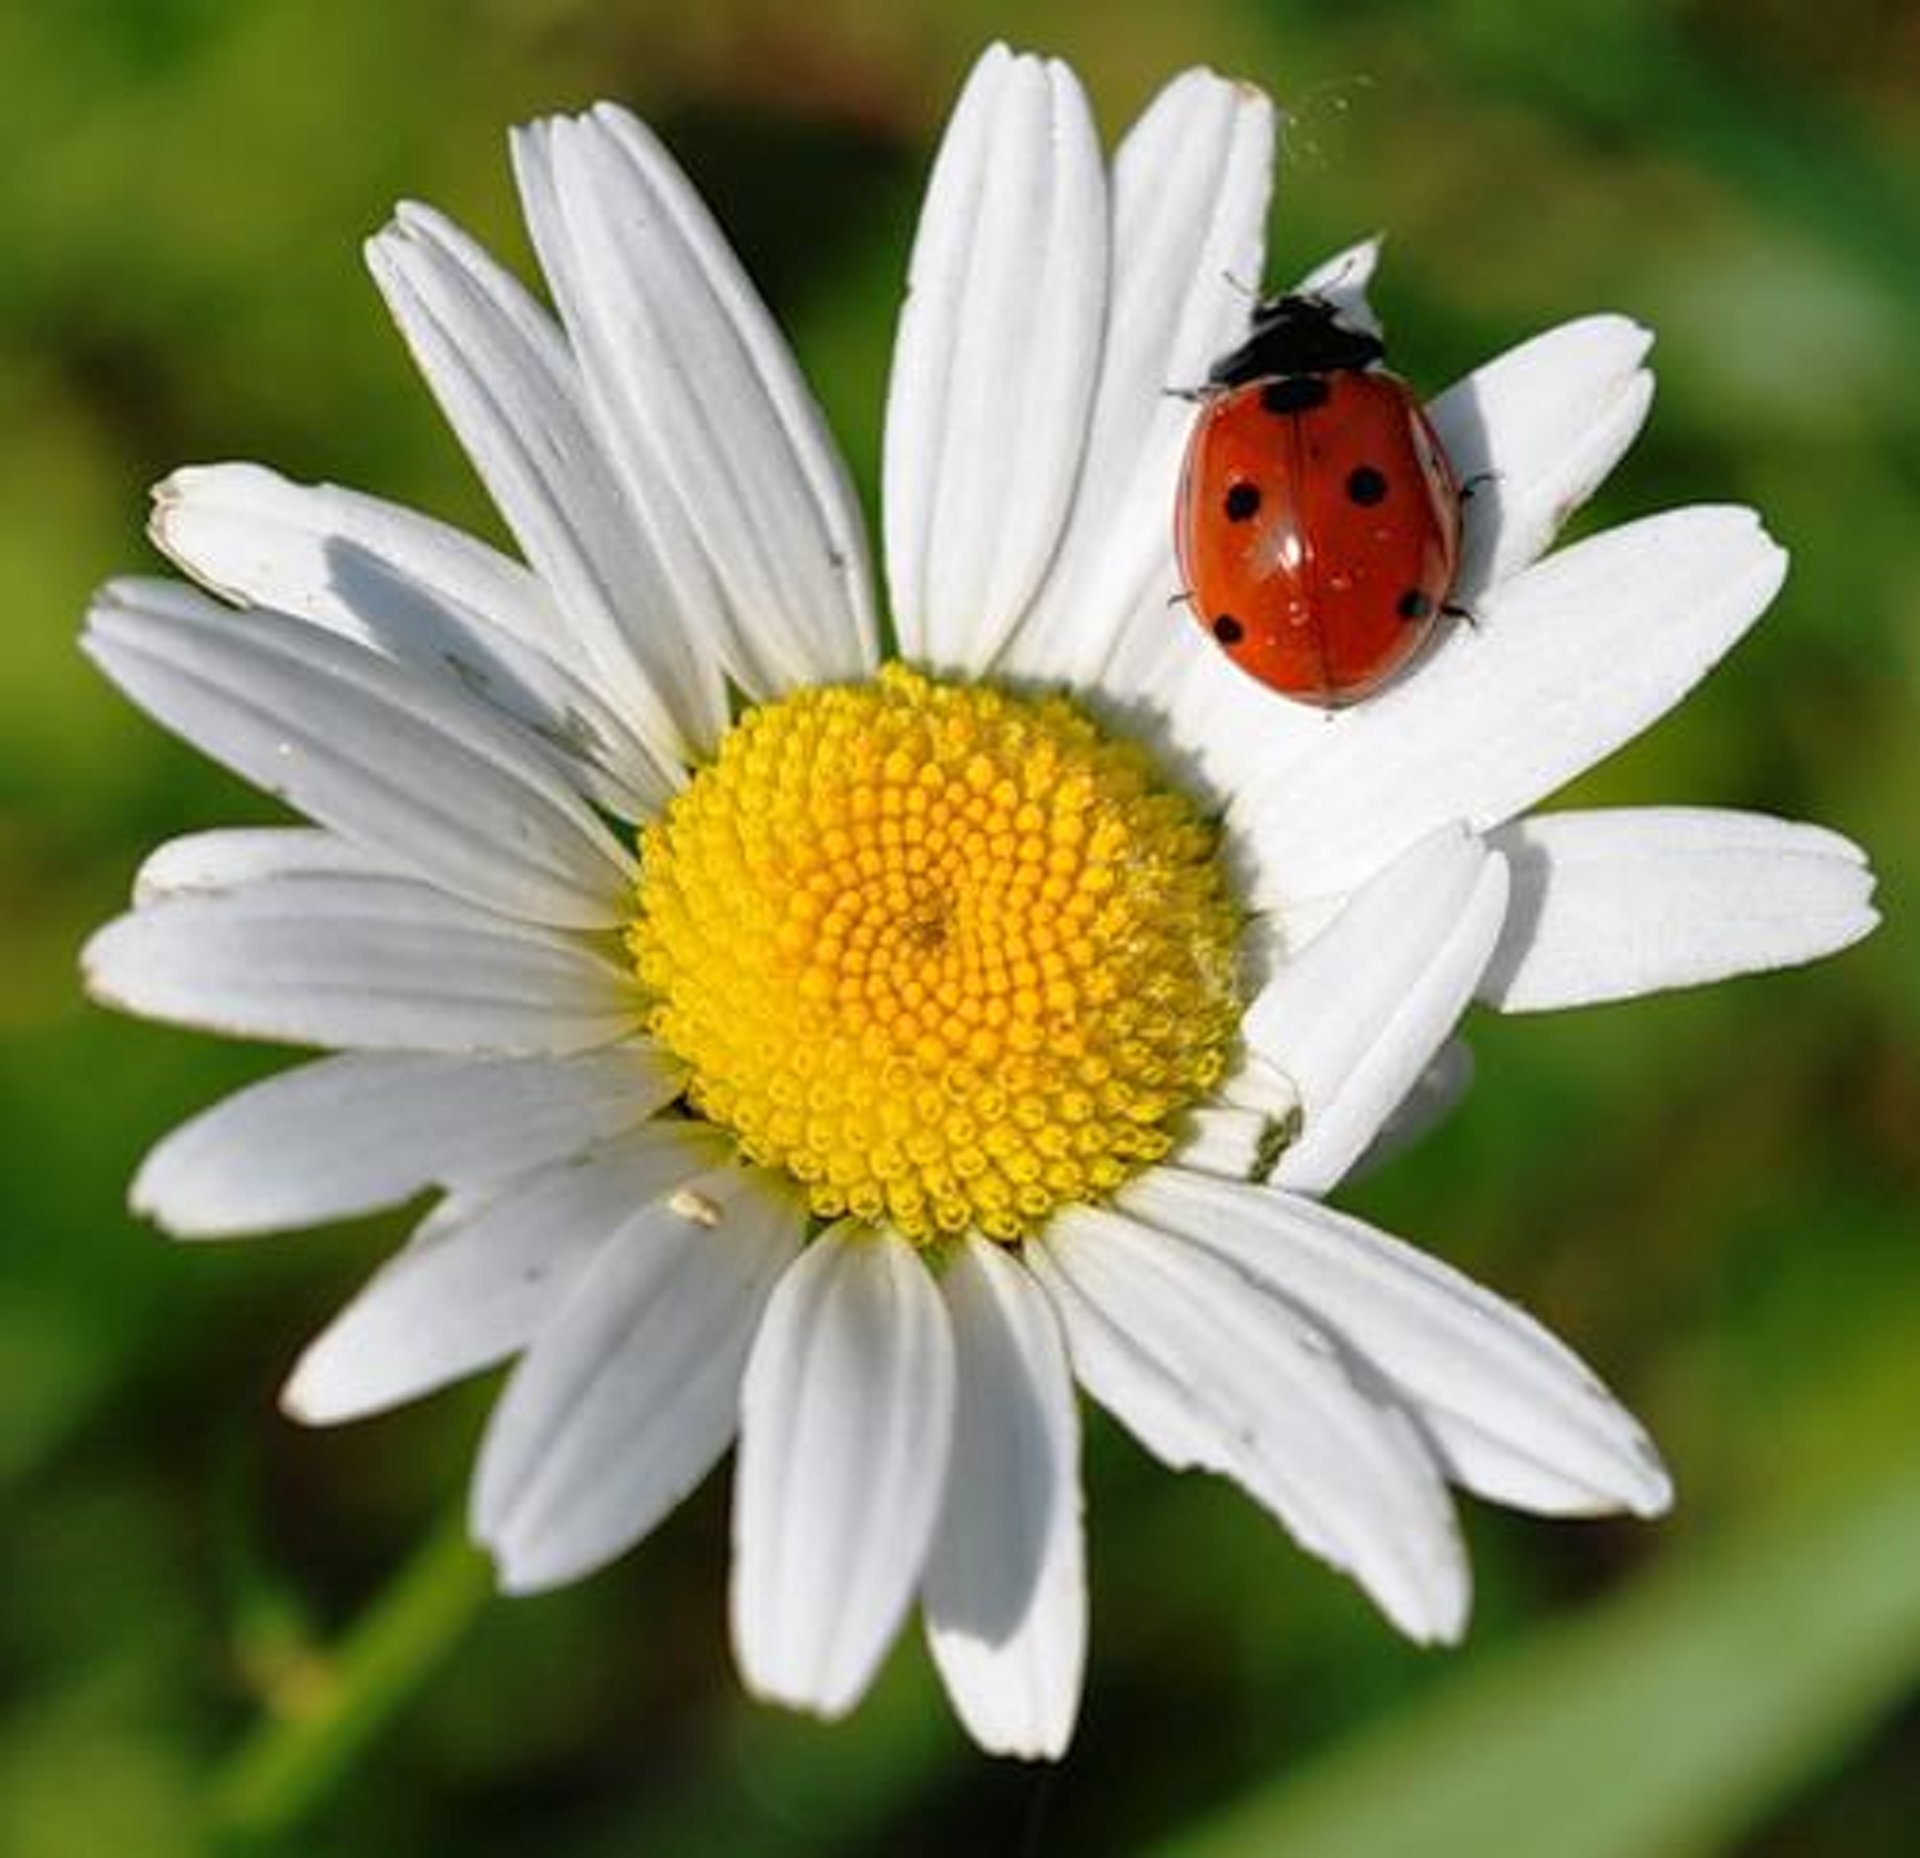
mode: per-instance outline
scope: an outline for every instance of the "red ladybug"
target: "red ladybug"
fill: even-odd
[[[1240,668],[1287,697],[1333,709],[1367,696],[1414,657],[1447,603],[1459,559],[1461,493],[1442,448],[1408,384],[1379,365],[1385,349],[1377,335],[1341,323],[1336,304],[1315,295],[1287,295],[1258,306],[1247,340],[1212,366],[1185,457],[1175,540],[1189,598],[1201,622]]]

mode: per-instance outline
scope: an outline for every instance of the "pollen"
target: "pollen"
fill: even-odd
[[[1061,1206],[1099,1201],[1170,1148],[1174,1120],[1224,1074],[1238,1020],[1234,956],[1240,923],[1211,823],[1161,781],[1139,747],[1110,738],[1070,702],[935,681],[896,664],[865,684],[815,687],[747,711],[708,763],[641,837],[641,879],[627,941],[649,1001],[649,1032],[687,1065],[691,1107],[733,1134],[746,1157],[794,1176],[817,1214],[887,1224],[920,1243],[972,1229],[1004,1242],[1030,1236]]]

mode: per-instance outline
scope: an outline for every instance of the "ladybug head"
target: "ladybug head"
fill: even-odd
[[[1288,294],[1257,304],[1246,340],[1214,363],[1208,377],[1211,386],[1226,388],[1269,377],[1341,370],[1364,370],[1384,358],[1384,345],[1378,334],[1341,320],[1341,306],[1326,297],[1312,294]]]

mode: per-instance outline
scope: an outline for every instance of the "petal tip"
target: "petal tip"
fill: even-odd
[[[205,476],[209,466],[177,466],[154,483],[149,490],[149,500],[155,512],[179,502],[191,493],[195,481]]]
[[[168,1237],[177,1239],[192,1236],[193,1221],[190,1209],[182,1206],[180,1197],[165,1179],[167,1170],[163,1142],[142,1161],[127,1189],[126,1208],[131,1215],[152,1225]]]
[[[1426,1643],[1439,1647],[1451,1647],[1463,1642],[1471,1622],[1474,1598],[1473,1576],[1457,1514],[1450,1502],[1446,1507],[1446,1524],[1442,1537],[1446,1552],[1434,1570],[1429,1633]]]
[[[128,1002],[109,977],[110,959],[116,931],[129,919],[123,916],[95,930],[81,948],[78,958],[78,967],[83,995],[95,1004],[128,1011]]]
[[[184,495],[174,478],[169,478],[154,487],[151,493],[151,504],[145,529],[146,537],[153,547],[170,562],[184,572],[192,571],[182,552],[177,531]]]
[[[1673,1507],[1676,1493],[1672,1477],[1652,1442],[1643,1435],[1635,1441],[1633,1453],[1634,1486],[1626,1495],[1626,1507],[1631,1514],[1644,1520],[1653,1520],[1669,1514]]]
[[[541,116],[512,126],[508,131],[508,148],[510,165],[517,179],[524,199],[532,184],[533,177],[541,171],[550,159],[549,150],[555,116]]]
[[[644,120],[627,107],[612,99],[599,99],[573,120],[593,123],[606,133],[628,140],[637,136],[650,150],[656,139]]]
[[[1633,378],[1635,371],[1645,372],[1638,367],[1657,341],[1655,332],[1632,315],[1619,311],[1601,311],[1581,320],[1596,335],[1618,344],[1618,364],[1627,380]]]
[[[301,1425],[316,1427],[327,1425],[336,1417],[318,1384],[321,1378],[314,1365],[311,1347],[299,1359],[277,1396],[277,1407],[284,1416]]]
[[[390,218],[364,239],[361,246],[363,262],[379,287],[385,290],[398,280],[408,239],[405,230],[396,216]]]
[[[825,1723],[844,1719],[858,1702],[865,1685],[849,1687],[841,1681],[829,1684],[823,1672],[803,1676],[796,1672],[771,1670],[751,1659],[737,1627],[734,1634],[734,1659],[743,1689],[757,1703],[805,1714]]]
[[[957,116],[963,108],[987,106],[1005,85],[1024,68],[1031,67],[1037,70],[1041,62],[1034,54],[1017,50],[1004,40],[997,39],[986,46],[973,63],[963,84],[953,112]]]
[[[1399,1633],[1420,1649],[1447,1649],[1461,1644],[1470,1625],[1473,1595],[1471,1578],[1457,1532],[1449,1532],[1456,1551],[1448,1565],[1434,1568],[1415,1591],[1402,1594],[1395,1604],[1387,1605],[1383,1594],[1369,1583],[1362,1583],[1362,1591],[1376,1601]]]
[[[1435,1617],[1428,1634],[1418,1642],[1434,1649],[1451,1649],[1461,1644],[1466,1637],[1471,1621],[1471,1593],[1462,1593],[1457,1605],[1450,1602],[1445,1611]]]
[[[432,238],[448,228],[449,223],[441,212],[428,203],[404,196],[394,203],[388,223],[391,228],[400,234],[420,238]]]
[[[276,1403],[281,1413],[294,1422],[310,1428],[325,1428],[373,1416],[400,1403],[392,1397],[365,1398],[366,1384],[354,1385],[357,1377],[350,1356],[332,1344],[340,1329],[338,1320],[314,1338],[301,1353],[279,1391]]]
[[[469,1542],[490,1561],[496,1591],[507,1598],[528,1598],[553,1591],[570,1583],[589,1570],[540,1554],[541,1538],[516,1539],[505,1518],[497,1515],[483,1521],[480,1509],[479,1485],[476,1481],[470,1500],[466,1529]]]
[[[89,602],[83,623],[82,646],[103,633],[119,630],[122,623],[135,615],[143,583],[138,576],[117,576],[100,585]]]
[[[1051,1725],[1040,1727],[1025,1725],[1000,1733],[982,1730],[980,1726],[967,1723],[967,1733],[982,1752],[994,1757],[1030,1763],[1059,1762],[1065,1758],[1072,1741],[1073,1725],[1069,1723],[1056,1729]]]
[[[496,1591],[509,1598],[528,1598],[557,1590],[578,1578],[585,1570],[575,1569],[550,1560],[543,1561],[536,1547],[497,1538],[480,1544],[492,1561]]]

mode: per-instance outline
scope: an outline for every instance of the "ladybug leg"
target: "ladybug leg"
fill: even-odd
[[[1468,606],[1448,602],[1443,604],[1440,610],[1442,616],[1464,621],[1470,629],[1478,630],[1480,623],[1479,616]]]
[[[1192,589],[1183,589],[1169,596],[1166,603],[1167,607],[1171,609],[1184,604],[1191,605],[1193,598]]]
[[[1162,389],[1163,396],[1174,398],[1196,405],[1203,404],[1218,393],[1218,388],[1206,386],[1190,387],[1168,386]]]
[[[1489,470],[1474,474],[1461,485],[1458,498],[1463,504],[1471,499],[1482,486],[1497,481],[1501,473]]]

